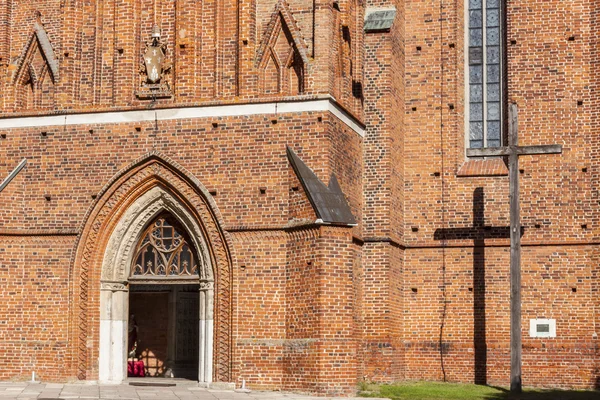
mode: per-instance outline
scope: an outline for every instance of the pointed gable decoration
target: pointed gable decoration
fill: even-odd
[[[307,54],[307,46],[285,0],[279,0],[276,4],[270,20],[264,32],[255,63],[259,73],[259,88],[265,94],[299,95],[305,92],[305,76],[309,66],[309,58]]]
[[[272,48],[276,45],[277,39],[282,29],[287,29],[293,41],[293,47],[298,53],[305,65],[309,62],[307,51],[308,47],[292,14],[289,10],[289,6],[285,0],[279,0],[276,4],[270,20],[264,33],[261,42],[257,55],[256,62],[256,66],[262,65],[265,59],[268,59],[269,53],[268,49]]]
[[[329,186],[326,186],[315,174],[296,154],[288,145],[287,152],[288,159],[298,178],[301,183],[308,198],[317,216],[323,223],[327,224],[347,226],[357,226],[356,221],[351,211],[348,203],[334,174],[331,175]]]
[[[15,62],[16,66],[16,72],[14,76],[13,83],[20,81],[24,74],[29,74],[34,84],[40,77],[43,71],[37,71],[32,64],[32,62],[36,54],[36,50],[39,49],[50,73],[53,83],[57,82],[59,78],[59,62],[55,54],[48,36],[41,22],[37,21],[34,25],[34,30],[21,57]]]

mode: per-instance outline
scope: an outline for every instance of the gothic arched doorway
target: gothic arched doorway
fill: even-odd
[[[205,349],[200,347],[198,317],[200,307],[205,308],[204,304],[200,305],[199,286],[199,257],[186,230],[172,214],[163,212],[151,222],[143,233],[135,249],[129,279],[129,312],[127,353],[128,351],[128,377],[141,376],[195,379],[198,377],[198,362],[200,355]]]
[[[99,380],[105,382],[121,382],[127,375],[127,366],[133,367],[129,361],[144,361],[145,372],[153,376],[197,378],[201,382],[211,382],[213,366],[213,327],[214,281],[213,264],[204,231],[187,207],[161,187],[157,186],[144,193],[124,212],[110,236],[103,260],[101,283],[101,294],[99,370]],[[138,347],[134,349],[133,343],[128,343],[133,336],[129,329],[137,325]]]

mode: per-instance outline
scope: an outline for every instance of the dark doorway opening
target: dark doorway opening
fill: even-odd
[[[198,380],[199,332],[199,284],[177,284],[135,283],[131,282],[129,295],[128,354],[128,377],[178,378]]]

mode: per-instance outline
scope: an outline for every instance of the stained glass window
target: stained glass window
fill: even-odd
[[[146,229],[137,247],[131,274],[132,276],[154,278],[163,277],[197,276],[198,272],[197,257],[184,228],[169,214],[161,214]]]
[[[500,0],[468,0],[468,28],[467,32],[468,50],[467,54],[468,60],[467,72],[468,76],[468,122],[469,147],[474,148],[501,146],[502,140],[501,126],[502,116],[502,100],[501,85],[503,72],[502,67],[502,12]]]

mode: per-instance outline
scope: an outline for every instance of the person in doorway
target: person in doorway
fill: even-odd
[[[134,315],[133,314],[129,316],[128,331],[128,357],[135,359],[136,357],[137,346],[138,328]]]
[[[143,360],[138,360],[137,356],[138,336],[138,328],[136,320],[133,314],[129,316],[128,329],[128,360],[127,365],[128,373],[128,377],[145,377],[145,369]]]

